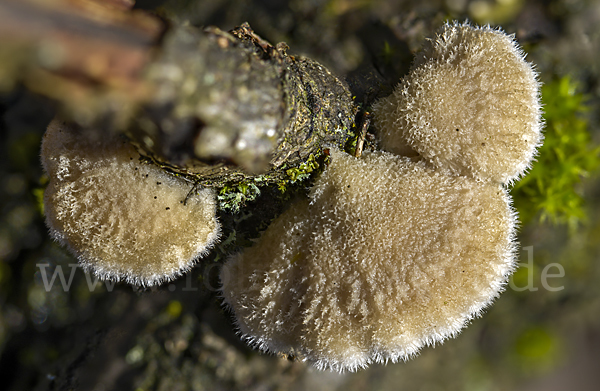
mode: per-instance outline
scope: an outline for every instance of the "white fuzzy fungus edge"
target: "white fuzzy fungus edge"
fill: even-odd
[[[51,236],[76,256],[82,268],[95,274],[102,280],[123,281],[133,285],[152,286],[173,280],[191,269],[201,257],[205,256],[220,238],[220,225],[216,217],[216,195],[212,189],[205,189],[187,197],[193,185],[152,165],[140,163],[137,151],[128,143],[118,138],[111,137],[101,140],[91,140],[63,122],[54,119],[49,126],[42,143],[42,164],[50,179],[44,198],[46,220]]]
[[[391,95],[376,102],[372,108],[382,148],[393,153],[410,156],[418,153],[437,168],[453,174],[464,175],[505,184],[510,184],[522,177],[530,168],[543,139],[542,130],[543,124],[538,75],[533,65],[524,60],[526,55],[516,41],[514,35],[508,35],[499,28],[475,27],[468,23],[446,23],[433,39],[427,41],[424,48],[415,60],[410,72],[400,83]]]

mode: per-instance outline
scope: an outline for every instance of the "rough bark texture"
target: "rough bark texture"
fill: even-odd
[[[54,3],[18,2],[10,1],[1,5],[0,21],[5,23],[1,30],[10,45],[0,70],[0,84],[11,85],[20,80],[33,90],[57,100],[66,118],[79,124],[93,138],[105,132],[126,132],[147,160],[202,187],[216,187],[221,193],[221,207],[237,210],[244,202],[254,199],[264,186],[276,185],[281,189],[307,177],[322,161],[324,148],[331,146],[344,147],[349,138],[354,137],[356,106],[346,85],[320,64],[308,58],[289,55],[286,43],[273,45],[256,35],[247,23],[227,33],[213,26],[202,29],[175,23],[167,24],[148,14],[127,11],[127,3],[107,4],[77,0]],[[12,58],[14,53],[28,53],[24,58]]]
[[[203,186],[222,188],[244,182],[253,182],[259,186],[292,181],[297,179],[286,171],[322,155],[323,148],[334,145],[342,148],[354,132],[354,118],[357,110],[347,86],[321,65],[310,59],[289,55],[285,44],[272,45],[255,34],[247,23],[227,33],[213,27],[205,28],[203,32],[191,27],[172,27],[163,40],[161,53],[148,69],[147,78],[156,88],[152,101],[146,104],[143,116],[137,118],[133,137],[153,160]]]

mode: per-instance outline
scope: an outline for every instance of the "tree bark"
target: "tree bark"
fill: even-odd
[[[188,26],[171,25],[149,14],[129,10],[130,1],[116,0],[106,4],[81,0],[49,2],[11,0],[0,4],[0,36],[7,44],[0,67],[0,84],[6,89],[21,81],[34,92],[54,98],[59,104],[61,115],[92,135],[116,131],[126,133],[147,161],[203,187],[217,188],[223,197],[222,208],[237,210],[243,202],[255,198],[261,187],[272,185],[284,190],[290,185],[306,178],[323,163],[325,149],[333,146],[343,148],[350,138],[355,137],[355,117],[358,109],[347,86],[324,67],[311,59],[290,55],[284,43],[273,45],[261,38],[246,23],[227,33],[211,26],[202,30]]]

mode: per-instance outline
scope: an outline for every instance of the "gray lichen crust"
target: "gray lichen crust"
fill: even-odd
[[[191,268],[199,257],[207,253],[219,236],[220,227],[216,217],[216,198],[214,190],[206,189],[188,196],[193,185],[180,178],[173,176],[150,164],[141,163],[139,154],[127,141],[117,138],[90,140],[80,131],[55,119],[48,128],[42,144],[42,163],[50,179],[44,198],[46,221],[52,236],[76,255],[84,268],[89,269],[103,279],[122,280],[135,285],[151,286],[173,279]]]
[[[392,95],[377,102],[373,109],[382,149],[402,155],[420,154],[437,168],[453,174],[464,175],[502,183],[509,183],[517,179],[529,168],[537,148],[541,143],[541,106],[539,102],[539,82],[531,64],[525,61],[524,55],[514,38],[496,29],[454,23],[444,25],[434,38],[428,41],[416,60],[409,75],[402,80]]]
[[[310,199],[297,202],[271,225],[255,245],[231,259],[221,273],[225,303],[235,312],[238,328],[249,342],[263,350],[286,353],[311,362],[318,368],[342,371],[363,368],[370,363],[406,360],[418,353],[421,348],[454,336],[497,297],[515,265],[514,233],[516,220],[507,191],[499,184],[483,183],[467,177],[449,176],[427,167],[425,163],[386,153],[368,153],[358,160],[340,151],[331,150],[331,163],[311,190]]]

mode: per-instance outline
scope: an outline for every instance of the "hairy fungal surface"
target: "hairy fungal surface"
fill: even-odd
[[[171,280],[192,267],[197,258],[205,254],[218,238],[220,227],[215,215],[216,201],[214,191],[205,189],[185,200],[192,187],[190,183],[166,173],[153,165],[140,163],[138,153],[129,143],[118,138],[96,141],[88,140],[81,133],[56,120],[49,125],[42,144],[42,163],[50,179],[44,198],[46,221],[52,236],[77,256],[82,266],[94,272],[102,279],[123,280],[131,284],[149,286]]]
[[[499,184],[439,173],[424,163],[386,153],[366,153],[358,159],[332,149],[330,164],[311,190],[310,199],[299,201],[271,224],[254,246],[231,258],[221,271],[224,301],[235,313],[237,324],[245,339],[262,350],[289,354],[311,362],[318,368],[353,371],[372,363],[405,360],[418,353],[421,348],[454,336],[498,296],[515,265],[514,233],[516,220],[507,191]]]
[[[528,169],[542,138],[541,131],[542,124],[537,75],[512,36],[496,29],[454,23],[444,25],[435,37],[427,42],[422,52],[417,58],[408,76],[403,79],[392,95],[377,102],[374,106],[374,113],[382,148],[402,156],[414,150],[437,168],[453,173],[507,184],[517,179]]]

